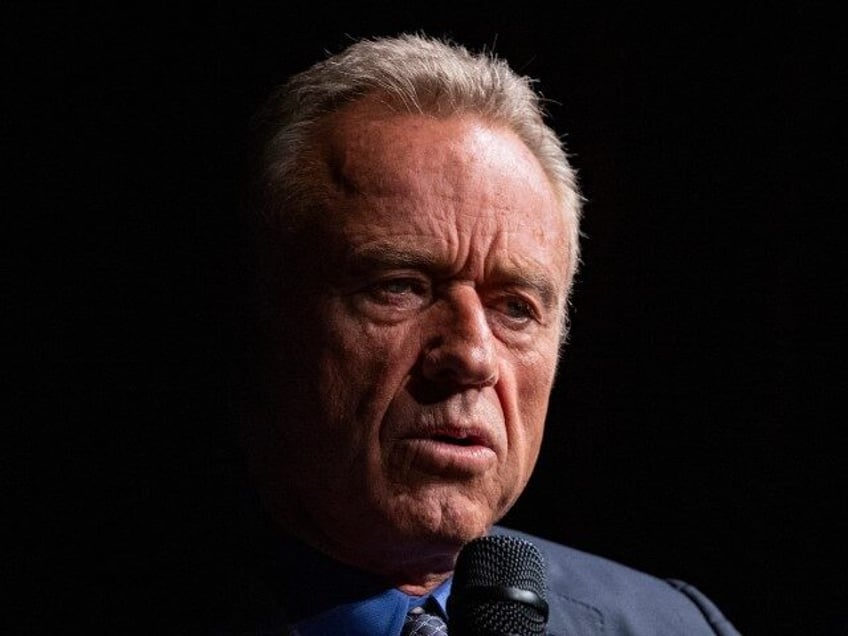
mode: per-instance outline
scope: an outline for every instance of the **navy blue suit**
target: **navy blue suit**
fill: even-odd
[[[506,534],[527,539],[539,548],[545,558],[550,616],[546,632],[551,636],[735,636],[739,633],[713,604],[695,588],[679,581],[661,579],[594,555],[589,554],[530,535],[496,527],[492,534]]]
[[[713,604],[695,588],[679,581],[662,579],[609,560],[527,534],[496,526],[491,533],[516,536],[529,540],[540,550],[546,562],[547,599],[550,609],[547,635],[552,636],[738,636],[738,632]],[[358,602],[378,594],[385,589],[377,578],[341,565],[297,542],[274,534],[272,550],[253,555],[259,559],[238,560],[244,569],[241,577],[227,577],[230,590],[218,598],[219,610],[229,605],[231,614],[203,633],[223,636],[231,634],[262,636],[294,633],[288,625],[341,605]]]

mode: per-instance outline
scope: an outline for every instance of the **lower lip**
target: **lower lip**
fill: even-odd
[[[480,445],[469,445],[465,446],[428,438],[405,439],[401,444],[407,455],[408,464],[419,469],[444,475],[468,475],[472,476],[484,472],[496,462],[496,455],[493,449]]]

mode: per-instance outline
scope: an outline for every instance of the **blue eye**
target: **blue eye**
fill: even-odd
[[[415,293],[420,290],[420,284],[410,279],[393,279],[379,283],[378,288],[385,293],[394,294],[398,294]]]
[[[533,318],[535,314],[530,304],[520,299],[509,299],[504,304],[504,313],[511,318],[518,319],[526,319]]]
[[[426,302],[429,295],[429,287],[426,281],[411,277],[398,277],[378,281],[369,286],[368,291],[369,296],[377,303],[399,307],[407,307],[418,306]]]

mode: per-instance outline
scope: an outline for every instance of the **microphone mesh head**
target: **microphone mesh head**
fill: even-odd
[[[481,587],[516,588],[534,593],[545,600],[545,565],[542,555],[534,545],[528,541],[514,537],[504,536],[486,536],[468,543],[459,554],[454,574],[451,596],[448,604],[450,633],[465,636],[501,635],[505,634],[525,636],[543,635],[548,617],[537,607],[520,601],[501,599],[495,593],[489,598],[482,594],[467,594]]]

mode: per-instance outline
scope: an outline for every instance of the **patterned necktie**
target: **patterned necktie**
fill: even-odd
[[[434,614],[428,614],[423,607],[416,607],[409,611],[406,617],[401,636],[447,636],[448,633],[446,624],[442,618]]]

